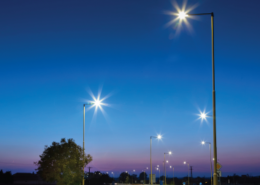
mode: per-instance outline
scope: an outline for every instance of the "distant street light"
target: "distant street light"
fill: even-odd
[[[98,98],[94,98],[94,101],[86,102],[88,103],[83,104],[83,176],[82,185],[86,184],[85,183],[84,173],[85,161],[85,105],[91,105],[91,107],[92,107],[96,106],[96,110],[99,106],[100,109],[101,105],[103,105],[102,100],[101,100]]]
[[[160,183],[160,172],[159,165],[156,166],[159,166],[155,169],[159,170],[159,185]]]
[[[132,185],[133,183],[133,175],[132,176]],[[133,170],[133,174],[134,174],[135,170]]]
[[[148,167],[147,166],[145,170],[143,170],[144,174],[144,181],[145,183],[145,179],[146,169],[148,170]]]
[[[186,161],[184,161],[184,164],[187,164],[188,168],[188,185],[189,185],[189,163],[186,163]]]
[[[168,162],[168,161],[169,160],[165,161],[165,154],[167,154],[171,155],[173,153],[170,151],[168,152],[164,152],[164,165],[165,179],[165,185],[167,184],[166,179],[166,166],[165,162],[169,163]]]
[[[113,176],[113,181],[114,179],[114,173],[112,171],[111,173]]]
[[[169,167],[173,169],[173,185],[174,185],[174,167],[172,166]]]
[[[160,183],[161,178],[159,165],[156,166],[159,166],[155,169],[159,170],[159,185]]]
[[[150,136],[150,161],[151,175],[150,174],[151,178],[150,176],[151,181],[151,185],[153,185],[152,172],[152,138],[162,139],[161,138],[163,137],[160,135],[156,135],[158,136]]]
[[[211,175],[211,185],[213,185],[212,182],[212,166],[211,153],[211,143],[209,142],[202,141],[201,144],[204,145],[207,143],[208,144],[209,144],[210,157],[210,161]]]

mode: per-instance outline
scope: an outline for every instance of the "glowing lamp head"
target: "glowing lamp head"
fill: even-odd
[[[101,101],[98,99],[96,99],[94,103],[95,106],[99,107],[101,105]]]
[[[205,141],[202,141],[201,144],[204,145],[205,143]]]
[[[186,161],[182,162],[185,164],[186,164]]]
[[[163,137],[160,135],[158,135],[157,138],[160,139]]]
[[[200,115],[201,120],[202,119],[206,119],[207,116],[206,113],[202,112]]]
[[[183,12],[179,12],[178,17],[181,19],[185,19],[185,17],[189,16],[184,12],[182,11]]]
[[[170,150],[169,154],[171,155],[172,153]]]
[[[167,159],[166,163],[170,162],[168,161]]]
[[[172,168],[172,166],[169,167]]]

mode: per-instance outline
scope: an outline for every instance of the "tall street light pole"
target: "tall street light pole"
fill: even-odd
[[[187,164],[188,168],[188,185],[189,185],[189,163],[186,163],[186,161],[184,161],[184,164]]]
[[[95,99],[95,101],[85,103],[84,105],[83,103],[83,174],[82,185],[86,184],[85,183],[84,173],[85,161],[85,105],[89,105],[96,106],[96,108],[101,106],[102,104],[102,103],[99,99]]]
[[[85,160],[85,151],[84,153],[85,149],[85,105],[92,105],[95,103],[90,102],[89,103],[83,104],[83,176],[82,185],[86,184],[85,183],[84,174]]]
[[[161,138],[163,137],[160,135],[156,136],[150,136],[150,165],[151,173],[150,177],[151,181],[151,185],[153,185],[152,172],[152,138],[162,139]]]
[[[211,175],[211,185],[212,185],[212,162],[211,158],[212,160],[211,155],[211,143],[209,142],[202,141],[201,144],[204,145],[207,143],[208,144],[209,144],[210,157],[210,161]]]
[[[165,154],[167,154],[171,155],[171,151],[169,152],[165,152],[164,155],[164,166],[165,180],[165,184],[167,184],[166,181],[166,167]]]
[[[180,19],[184,19],[189,16],[209,15],[211,15],[211,38],[212,56],[212,97],[213,115],[213,144],[214,162],[214,168],[213,181],[214,185],[216,185],[218,184],[217,175],[217,149],[216,130],[216,106],[215,87],[215,70],[214,51],[214,13],[206,13],[192,14],[188,14],[184,12],[179,12],[178,16],[179,16]]]

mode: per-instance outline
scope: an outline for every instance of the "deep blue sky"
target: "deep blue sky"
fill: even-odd
[[[91,99],[88,88],[96,95],[102,88],[101,98],[110,95],[105,101],[110,107],[104,107],[105,115],[99,111],[93,119],[93,109],[86,113],[86,152],[92,154],[94,159],[90,165],[95,170],[114,172],[129,171],[135,169],[138,173],[149,165],[149,139],[151,135],[163,134],[163,141],[153,141],[153,164],[162,166],[163,153],[170,150],[175,154],[167,159],[175,166],[177,177],[186,175],[186,167],[182,164],[185,159],[194,167],[193,176],[204,175],[209,176],[209,156],[208,147],[199,145],[202,140],[212,142],[212,120],[202,124],[196,117],[200,110],[212,111],[211,54],[210,16],[200,17],[196,20],[188,19],[192,30],[183,25],[177,34],[176,25],[166,26],[174,17],[166,14],[166,11],[175,11],[171,1],[110,0],[72,1],[63,0],[47,1],[0,1],[0,126],[0,169],[16,172],[32,172],[36,167],[32,164],[39,159],[45,145],[49,145],[54,141],[58,141],[62,138],[74,138],[77,143],[82,145],[82,105],[85,99]],[[260,65],[259,46],[260,34],[259,15],[260,1],[231,0],[227,1],[211,0],[193,1],[187,3],[188,7],[199,5],[190,13],[215,12],[215,49],[216,75],[218,160],[222,165],[222,175],[241,174],[260,175],[259,123]],[[183,1],[177,1],[181,7]]]

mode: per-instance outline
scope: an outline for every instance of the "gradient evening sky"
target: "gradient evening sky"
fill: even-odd
[[[182,165],[184,160],[193,165],[193,176],[203,175],[210,176],[208,147],[200,144],[202,140],[213,142],[212,119],[208,118],[208,122],[201,123],[196,114],[205,109],[212,114],[211,47],[210,16],[204,16],[189,20],[191,27],[183,25],[178,33],[176,24],[166,27],[166,24],[176,17],[164,13],[168,11],[175,11],[171,1],[153,0],[99,0],[83,1],[73,0],[37,1],[33,0],[21,1],[0,1],[0,103],[0,169],[16,172],[31,172],[37,167],[32,163],[38,160],[45,146],[64,138],[72,138],[82,146],[82,106],[85,100],[91,100],[90,89],[95,96],[101,91],[101,98],[108,96],[104,102],[111,106],[104,107],[105,115],[99,110],[94,118],[94,108],[86,112],[86,152],[93,156],[93,161],[89,165],[95,171],[114,172],[117,177],[120,171],[139,172],[149,166],[150,136],[160,134],[164,135],[162,141],[153,140],[153,165],[159,165],[162,171],[163,153],[171,150],[174,155],[166,157],[175,168],[175,175],[181,177],[187,174],[187,166]],[[260,70],[259,42],[260,36],[259,13],[260,1],[230,0],[226,1],[212,0],[189,0],[186,7],[198,6],[190,13],[215,12],[216,103],[218,160],[222,165],[222,175],[242,174],[260,175],[259,118]],[[172,173],[167,165],[167,173],[170,177]],[[183,1],[177,1],[181,7]]]

